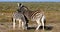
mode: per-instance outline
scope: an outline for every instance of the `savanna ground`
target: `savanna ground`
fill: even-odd
[[[17,2],[14,3],[13,1],[13,3],[3,2],[4,3],[0,2],[0,32],[60,32],[60,2],[45,2],[35,3],[31,2],[33,3],[26,3],[28,2],[22,3],[29,8],[29,9],[33,11],[38,9],[38,8],[43,10],[45,14],[46,18],[46,26],[47,26],[45,30],[44,31],[41,29],[40,29],[37,31],[34,30],[36,29],[23,30],[18,29],[18,28],[17,26],[16,29],[17,30],[13,30],[12,27],[12,22],[11,17],[12,19],[12,13],[13,13],[17,10],[18,6],[17,7]],[[31,22],[29,21],[30,24],[28,25],[32,25],[32,26],[36,24],[35,22]],[[16,25],[16,26],[18,25],[18,21]]]

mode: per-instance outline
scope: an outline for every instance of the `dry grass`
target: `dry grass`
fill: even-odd
[[[49,25],[53,27],[51,30],[47,30],[46,31],[46,28],[44,32],[59,32],[60,30],[60,19],[59,21],[60,17],[60,12],[54,11],[47,11],[49,12],[45,12],[46,18],[47,22],[46,20],[46,25]],[[0,25],[0,31],[13,32],[21,32],[19,31],[24,32],[36,32],[35,29],[26,30],[22,30],[16,29],[17,30],[12,30],[12,26],[11,15],[13,14],[9,13],[2,13],[5,15],[0,15],[1,16],[0,19],[1,17],[0,22],[1,27]],[[33,23],[34,22],[29,22],[31,26],[31,24],[37,24],[35,22]],[[43,30],[41,29],[39,29],[38,32],[43,32]],[[9,16],[11,17],[8,17]],[[7,23],[7,21],[8,21],[8,22]]]

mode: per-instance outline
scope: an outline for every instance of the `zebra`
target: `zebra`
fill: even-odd
[[[21,28],[21,21],[22,23],[22,27],[23,29],[27,29],[27,27],[26,20],[27,20],[25,16],[21,13],[17,11],[15,13],[14,12],[12,17],[13,25],[13,29],[15,29],[16,20],[20,21],[19,22],[19,28]]]
[[[27,30],[28,25],[27,22],[28,24],[28,19],[23,15],[22,11],[17,10],[14,14],[13,12],[12,18],[13,24],[13,28],[14,30],[16,25],[14,24],[16,24],[16,20],[20,21],[19,22],[19,28],[21,28],[21,21],[22,23],[22,28]]]
[[[44,29],[45,23],[44,23],[46,19],[46,18],[43,11],[41,10],[32,11],[30,10],[26,7],[22,5],[17,4],[19,5],[17,6],[22,6],[17,10],[19,11],[25,16],[26,16],[27,19],[31,21],[36,21],[38,25],[36,29],[37,31],[42,24],[43,27],[43,31]]]

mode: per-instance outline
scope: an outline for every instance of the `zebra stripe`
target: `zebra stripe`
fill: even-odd
[[[32,15],[31,17],[31,21],[33,18],[34,22],[37,18],[41,18],[43,14],[39,11],[35,11]]]

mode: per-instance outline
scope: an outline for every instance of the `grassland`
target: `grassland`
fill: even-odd
[[[26,2],[22,3],[29,8],[29,9],[33,11],[38,9],[38,8],[43,10],[45,12],[46,20],[46,25],[52,25],[53,26],[52,30],[45,30],[44,32],[56,32],[60,32],[60,2],[45,2],[35,3],[31,2],[33,3],[26,3],[28,2],[24,3]],[[17,3],[13,3],[15,2],[11,3],[3,2],[4,3],[0,2],[0,31],[2,32],[36,32],[37,31],[33,31],[35,30],[33,29],[25,31],[19,30],[17,29],[13,31],[12,28],[12,20],[11,22],[12,13],[14,13],[17,9],[18,8]],[[42,32],[43,32],[42,30],[38,30],[37,32]],[[33,24],[33,22],[28,22],[31,24]],[[35,24],[35,23],[34,22],[34,24]]]

